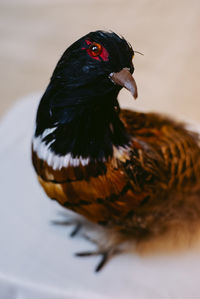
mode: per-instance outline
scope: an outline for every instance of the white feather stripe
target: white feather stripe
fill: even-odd
[[[53,152],[50,148],[50,146],[55,140],[56,139],[52,140],[47,144],[43,141],[43,137],[44,138],[53,132],[56,128],[55,126],[54,128],[46,129],[40,136],[36,137],[33,138],[33,148],[34,152],[36,152],[38,157],[43,160],[50,166],[55,170],[59,170],[63,167],[68,167],[70,166],[77,167],[80,165],[85,166],[89,164],[90,160],[90,158],[84,158],[81,156],[73,157],[71,153],[61,156],[54,153]],[[117,147],[113,146],[113,156],[116,158],[125,160],[130,157],[129,156],[129,152],[130,150],[129,146],[122,147],[122,146]],[[103,159],[103,163],[107,160]]]
[[[71,153],[69,153],[63,156],[60,156],[56,154],[51,151],[50,146],[55,140],[53,140],[47,144],[46,145],[44,141],[41,140],[45,137],[52,132],[54,132],[50,129],[46,129],[43,133],[42,135],[33,138],[33,149],[36,153],[39,158],[45,161],[50,166],[55,170],[59,170],[63,167],[67,167],[71,166],[76,167],[80,165],[84,166],[88,165],[90,160],[89,158],[77,157],[72,157]]]

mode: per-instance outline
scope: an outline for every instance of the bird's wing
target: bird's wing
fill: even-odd
[[[122,109],[121,117],[129,133],[132,137],[132,142],[133,154],[131,159],[135,164],[135,156],[137,156],[137,161],[143,170],[152,173],[154,178],[158,177],[157,184],[159,181],[164,188],[180,190],[190,190],[194,187],[200,187],[200,138],[198,134],[186,130],[185,125],[182,123],[175,122],[166,117],[152,113],[145,114]]]

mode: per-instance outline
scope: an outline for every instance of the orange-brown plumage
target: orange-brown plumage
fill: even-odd
[[[162,231],[167,225],[164,220],[170,221],[172,217],[181,217],[181,213],[188,213],[187,218],[192,204],[196,210],[196,213],[200,213],[200,158],[199,137],[194,133],[188,132],[183,125],[156,114],[145,114],[122,109],[120,116],[127,130],[132,137],[131,147],[120,154],[120,150],[116,150],[113,157],[103,165],[97,162],[84,166],[70,167],[55,170],[42,160],[41,161],[33,151],[33,162],[40,182],[49,197],[55,199],[62,205],[86,217],[94,222],[114,227],[123,231],[140,230],[141,234]],[[176,210],[178,204],[180,209]]]

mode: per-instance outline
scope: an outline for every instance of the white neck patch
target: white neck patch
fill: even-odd
[[[32,142],[33,146],[33,150],[41,160],[43,160],[50,166],[55,170],[59,170],[64,167],[66,168],[67,167],[71,166],[76,167],[80,165],[85,166],[89,164],[90,159],[88,158],[82,158],[81,156],[77,157],[72,157],[71,153],[61,156],[56,154],[51,151],[50,146],[55,140],[53,140],[47,144],[46,145],[44,141],[41,140],[51,133],[56,130],[56,127],[52,128],[45,129],[43,133],[37,137],[34,137]]]
[[[33,146],[33,150],[41,160],[45,161],[47,164],[55,170],[59,170],[64,167],[65,168],[72,166],[72,167],[85,166],[89,164],[90,160],[90,158],[84,158],[80,156],[74,158],[71,153],[69,153],[65,155],[61,155],[61,156],[56,154],[51,151],[50,146],[55,140],[50,141],[47,145],[43,140],[42,142],[43,139],[54,131],[55,131],[57,127],[53,127],[55,128],[49,128],[45,129],[43,133],[37,137],[34,137],[32,142]],[[129,146],[122,147],[122,146],[117,147],[113,146],[113,157],[122,161],[126,161],[126,159],[129,159],[129,153],[130,149]]]

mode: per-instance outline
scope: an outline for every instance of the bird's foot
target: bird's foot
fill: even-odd
[[[119,250],[112,248],[108,248],[110,249],[103,250],[91,251],[79,252],[75,254],[76,256],[81,257],[98,256],[98,255],[102,256],[101,260],[100,261],[95,269],[95,272],[99,272],[108,261],[116,254],[120,252]]]
[[[69,236],[73,237],[79,235],[88,241],[96,246],[96,249],[92,250],[88,250],[81,252],[75,253],[75,256],[80,257],[101,256],[100,262],[98,264],[95,269],[95,272],[99,272],[112,257],[118,254],[126,251],[126,247],[123,246],[124,240],[121,234],[119,234],[112,230],[107,229],[89,222],[83,218],[69,217],[62,220],[56,220],[52,221],[52,224],[62,226],[74,226]]]
[[[94,245],[97,245],[97,250],[91,251],[87,251],[79,252],[75,253],[75,256],[80,257],[99,256],[101,256],[101,260],[100,261],[95,269],[95,272],[99,272],[105,265],[113,256],[122,252],[122,250],[120,249],[115,245],[114,244],[109,246],[103,246],[96,240],[95,240],[87,235],[83,235],[84,238],[89,241],[96,244]]]

